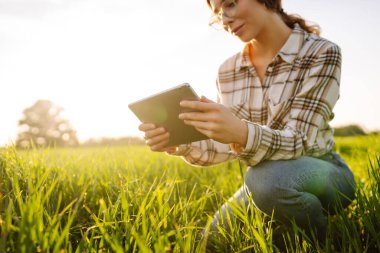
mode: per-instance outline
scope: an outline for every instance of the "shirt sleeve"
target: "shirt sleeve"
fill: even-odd
[[[195,142],[188,144],[180,145],[175,152],[167,154],[171,155],[180,156],[188,163],[193,165],[202,166],[208,166],[213,165],[227,161],[236,158],[237,155],[231,151],[228,144],[224,144],[210,139],[207,140]]]
[[[309,69],[309,72],[300,87],[300,91],[289,100],[284,106],[288,106],[289,119],[285,126],[279,130],[247,121],[248,129],[248,137],[246,147],[240,152],[236,152],[241,159],[251,166],[265,160],[294,159],[316,148],[317,136],[326,126],[326,122],[330,121],[333,116],[332,110],[339,97],[339,89],[341,69],[341,57],[340,48],[335,45],[330,46],[317,56]]]

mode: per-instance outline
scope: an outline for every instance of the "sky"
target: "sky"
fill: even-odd
[[[129,103],[160,91],[185,82],[190,83],[199,95],[204,95],[212,99],[216,98],[215,80],[218,67],[224,60],[242,49],[244,45],[239,39],[223,31],[218,31],[208,26],[210,12],[204,0],[0,0],[0,145],[8,144],[15,140],[18,129],[17,125],[24,109],[30,106],[39,99],[47,99],[64,108],[63,116],[69,120],[76,131],[80,141],[101,137],[143,136],[137,129],[139,121],[128,108]],[[334,109],[335,117],[331,123],[334,127],[349,124],[359,124],[368,130],[380,130],[380,117],[375,117],[380,107],[380,78],[377,61],[380,57],[380,33],[376,32],[380,26],[380,0],[315,1],[305,0],[282,0],[285,12],[299,14],[308,20],[318,23],[322,29],[322,36],[338,44],[342,50],[343,58],[340,99]]]

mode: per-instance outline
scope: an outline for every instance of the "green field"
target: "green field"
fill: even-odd
[[[145,147],[138,146],[119,147],[55,149],[19,151],[10,146],[0,151],[0,252],[202,252],[204,245],[201,235],[204,228],[221,205],[239,188],[243,181],[242,169],[237,161],[206,168],[193,167],[185,163],[182,159],[152,152]],[[324,245],[319,246],[299,238],[298,244],[289,244],[289,252],[380,252],[380,156],[380,136],[362,137],[338,138],[336,149],[353,169],[358,187],[356,200],[350,207],[340,214],[329,218],[329,226],[328,237]],[[239,218],[247,225],[239,229],[235,227],[230,234],[225,234],[231,252],[278,252],[272,241],[272,232],[275,228],[270,219],[252,207],[253,216],[246,215],[246,210],[239,210]]]

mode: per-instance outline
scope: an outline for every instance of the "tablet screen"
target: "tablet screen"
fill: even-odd
[[[134,102],[128,105],[141,122],[148,123],[153,123],[157,126],[162,126],[170,132],[170,138],[168,146],[173,146],[201,140],[208,139],[208,137],[204,135],[191,126],[184,124],[182,120],[178,119],[179,114],[185,110],[178,104],[183,100],[198,100],[199,98],[189,84],[185,83],[175,87]]]

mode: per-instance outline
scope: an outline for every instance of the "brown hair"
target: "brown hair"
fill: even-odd
[[[319,26],[316,24],[311,24],[304,19],[300,16],[296,14],[289,14],[285,13],[282,7],[282,1],[280,0],[255,0],[262,4],[268,9],[280,15],[285,23],[289,28],[293,29],[295,24],[297,23],[304,30],[310,33],[313,33],[319,35],[321,31]],[[207,0],[207,4],[211,9],[211,5],[210,0]]]

